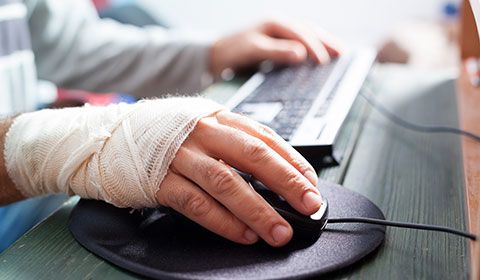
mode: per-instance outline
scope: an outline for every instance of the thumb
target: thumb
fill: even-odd
[[[258,52],[259,60],[271,60],[275,62],[282,63],[293,64],[301,62],[305,60],[307,56],[307,51],[305,47],[300,43],[296,41],[284,39],[270,38],[265,38],[265,41],[259,47]]]

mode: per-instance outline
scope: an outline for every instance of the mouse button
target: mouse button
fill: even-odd
[[[295,236],[300,236],[310,238],[314,237],[318,237],[321,233],[322,231],[322,227],[321,227],[317,224],[305,223],[304,221],[300,222],[299,220],[295,220],[293,221],[289,221],[289,222],[293,229],[294,235]]]
[[[304,235],[308,236],[317,234],[321,229],[322,228],[317,225],[319,224],[313,224],[297,217],[294,217],[290,215],[282,215],[281,213],[282,216],[291,226],[295,235]]]
[[[314,231],[321,228],[320,224],[321,222],[317,220],[313,220],[309,218],[309,217],[302,214],[293,209],[293,208],[289,210],[285,210],[284,208],[273,208],[294,228],[301,228],[305,230]]]
[[[314,214],[310,215],[310,219],[315,220],[321,220],[327,217],[328,215],[328,202],[324,197],[324,199],[319,209]]]

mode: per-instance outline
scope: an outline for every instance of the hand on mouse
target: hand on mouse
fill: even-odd
[[[328,35],[304,24],[295,23],[284,20],[275,19],[265,22],[254,27],[223,38],[215,42],[212,47],[211,51],[210,72],[216,76],[220,75],[223,70],[229,68],[234,70],[253,65],[265,60],[271,60],[275,62],[291,64],[299,63],[305,60],[309,57],[313,60],[319,63],[328,63],[331,57],[335,57],[339,55],[340,51],[337,43]]]
[[[312,166],[296,151],[271,129],[243,116],[226,111],[221,111],[213,116],[201,119],[177,153],[156,195],[159,204],[172,208],[208,229],[232,241],[244,244],[253,244],[260,237],[273,246],[282,246],[292,238],[292,228],[269,204],[246,183],[231,167],[250,173],[288,201],[296,209],[307,216],[320,209],[321,197],[316,187],[318,178]]]

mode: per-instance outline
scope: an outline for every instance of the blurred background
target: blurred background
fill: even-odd
[[[379,50],[379,62],[403,64],[407,67],[439,69],[437,68],[456,68],[458,64],[458,50],[457,43],[458,31],[457,23],[460,0],[337,0],[333,1],[317,0],[251,0],[233,1],[211,0],[206,1],[190,0],[92,0],[102,17],[112,18],[122,22],[141,26],[151,24],[157,24],[172,28],[194,33],[199,36],[212,40],[221,35],[236,31],[270,17],[283,17],[299,19],[312,23],[334,35],[345,47],[374,46]],[[57,89],[51,84],[45,83],[43,88],[44,104],[55,102],[52,106],[79,105],[85,102],[100,105],[122,101],[130,102],[135,100],[125,93],[117,93],[97,95],[75,90]]]
[[[333,1],[317,0],[254,0],[232,1],[211,0],[207,1],[181,0],[170,0],[166,1],[152,0],[137,0],[138,4],[158,19],[168,22],[172,27],[186,29],[198,29],[211,36],[216,36],[230,32],[255,23],[271,16],[283,16],[297,18],[314,23],[337,37],[348,46],[369,45],[374,45],[380,48],[393,39],[400,47],[411,53],[409,62],[425,66],[449,66],[455,64],[456,53],[451,53],[450,39],[454,36],[452,26],[458,15],[458,7],[461,1],[431,0],[405,0],[401,1],[393,0],[337,0]],[[114,5],[125,5],[134,1],[113,1]]]
[[[448,5],[458,5],[460,1],[430,0],[405,0],[401,1],[393,0],[337,0],[333,1],[317,0],[254,0],[232,1],[210,0],[206,1],[178,0],[161,1],[157,0],[138,0],[137,3],[158,18],[168,21],[173,26],[183,28],[194,28],[203,29],[217,35],[247,26],[271,16],[280,15],[297,18],[312,22],[335,35],[347,44],[379,44],[403,24],[413,21],[434,22],[445,18],[444,8]],[[114,1],[121,5],[131,1]]]

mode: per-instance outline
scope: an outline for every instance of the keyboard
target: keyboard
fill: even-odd
[[[341,159],[336,156],[334,151],[336,137],[376,57],[375,52],[364,50],[337,58],[327,65],[319,65],[310,61],[295,66],[275,66],[267,62],[260,71],[247,81],[229,101],[227,105],[232,111],[248,116],[272,128],[310,161],[324,165],[338,164]]]

